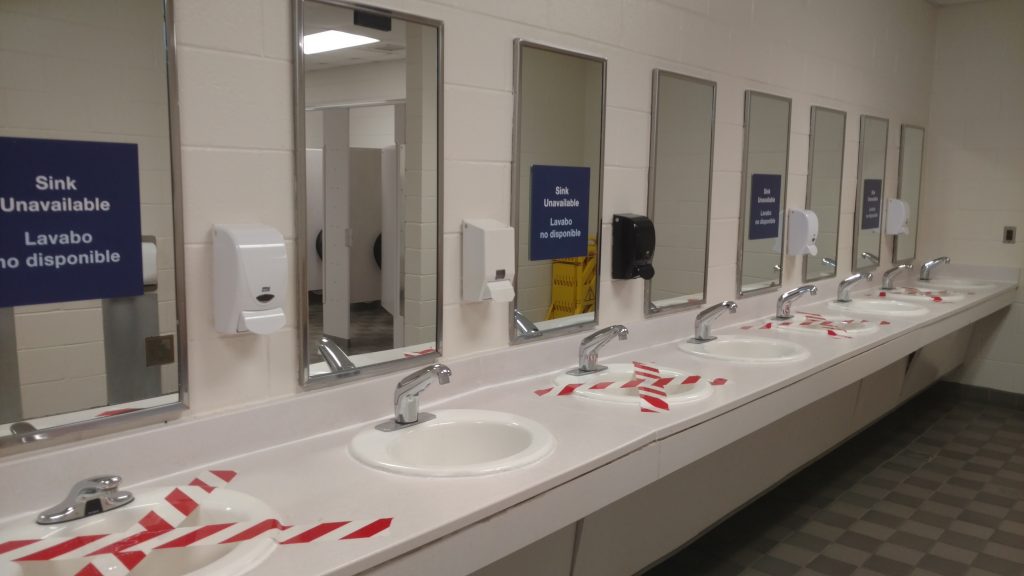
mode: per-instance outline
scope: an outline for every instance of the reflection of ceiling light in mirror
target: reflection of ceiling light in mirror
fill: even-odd
[[[333,30],[330,30],[303,36],[303,52],[308,55],[337,50],[357,46],[379,42],[379,40],[371,37],[359,35]]]

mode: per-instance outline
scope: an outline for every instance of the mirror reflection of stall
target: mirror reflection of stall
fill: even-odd
[[[0,96],[0,211],[0,447],[77,434],[131,418],[141,423],[166,420],[170,412],[182,410],[187,378],[181,209],[178,177],[175,79],[170,0],[137,0],[130,11],[109,2],[66,0],[42,3],[22,0],[0,3],[4,31],[18,31],[0,46],[3,79]],[[60,37],[74,41],[40,43],[39,39]]]
[[[655,69],[653,84],[651,155],[648,195],[648,214],[655,224],[657,242],[653,261],[655,276],[646,282],[645,313],[650,314],[673,308],[685,308],[705,303],[709,209],[711,185],[716,83],[709,81]]]
[[[899,176],[897,198],[907,204],[907,233],[895,237],[894,256],[893,260],[895,264],[912,263],[916,256],[917,222],[919,213],[924,147],[924,128],[903,124],[901,130]]]
[[[837,273],[840,210],[845,144],[846,112],[812,105],[811,112],[808,181],[806,207],[815,213],[818,220],[817,255],[804,255],[803,281],[807,282],[834,277]]]
[[[754,91],[747,91],[745,103],[745,129],[743,182],[741,204],[738,268],[737,274],[738,292],[742,296],[769,291],[781,284],[783,215],[788,179],[788,162],[791,104],[790,99]]]
[[[516,40],[516,95],[515,140],[512,205],[513,225],[517,230],[517,265],[510,337],[512,343],[594,326],[597,321],[597,307],[600,279],[601,201],[606,61],[598,58]]]
[[[438,248],[441,178],[441,23],[427,19],[334,1],[296,0],[298,31],[297,35],[296,128],[296,161],[307,212],[299,215],[300,238],[304,238],[300,270],[302,325],[304,332],[302,383],[324,385],[345,377],[420,363],[439,355],[440,254]]]
[[[888,128],[888,119],[862,115],[861,119],[860,134],[860,149],[855,216],[855,229],[853,251],[854,272],[873,270],[880,265],[881,235]]]

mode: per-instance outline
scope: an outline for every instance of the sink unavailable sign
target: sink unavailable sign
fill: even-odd
[[[143,292],[142,269],[138,148],[136,144],[0,137],[0,307],[139,295]]]
[[[531,261],[587,256],[590,188],[590,167],[532,165],[531,170],[531,195],[529,257]]]

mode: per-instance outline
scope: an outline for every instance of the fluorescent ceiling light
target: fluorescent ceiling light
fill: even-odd
[[[335,30],[330,30],[304,36],[303,43],[303,50],[304,54],[313,54],[336,50],[379,42],[379,40],[371,37],[353,34]]]

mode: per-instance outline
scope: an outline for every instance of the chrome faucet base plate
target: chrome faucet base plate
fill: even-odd
[[[389,432],[411,427],[436,418],[434,414],[426,412],[419,412],[417,421],[406,423],[399,423],[393,419],[375,426],[375,429],[384,432]]]
[[[606,366],[601,365],[597,365],[591,370],[583,370],[579,368],[572,369],[567,372],[568,375],[577,376],[583,376],[597,373],[605,371],[608,369]]]
[[[689,338],[686,342],[696,344],[702,344],[713,341],[713,340],[717,339],[717,336],[712,336],[705,339],[700,339],[693,337]]]

